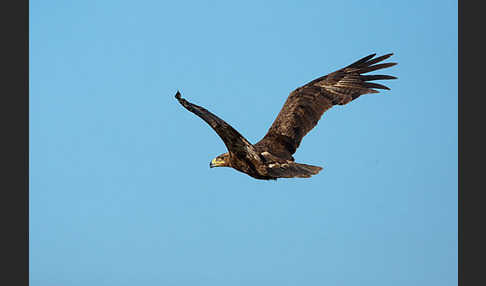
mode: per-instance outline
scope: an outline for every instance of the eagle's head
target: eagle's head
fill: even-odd
[[[230,165],[230,160],[229,153],[224,153],[214,158],[210,163],[210,168],[217,167],[229,167]]]

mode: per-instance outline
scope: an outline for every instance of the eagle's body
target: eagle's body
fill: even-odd
[[[178,91],[176,97],[185,108],[194,113],[205,121],[214,129],[224,142],[229,152],[220,155],[211,161],[210,167],[230,167],[247,174],[253,178],[267,180],[280,178],[309,177],[318,173],[323,168],[294,162],[293,156],[302,139],[318,122],[324,112],[335,105],[343,105],[366,93],[378,93],[377,89],[390,89],[384,85],[368,82],[372,80],[389,79],[395,79],[395,77],[386,75],[362,75],[368,72],[392,66],[397,63],[391,63],[375,64],[393,55],[389,54],[372,59],[376,54],[372,54],[346,67],[322,77],[318,78],[291,92],[281,110],[265,136],[253,146],[237,131],[221,119],[204,108],[191,103],[181,97]]]

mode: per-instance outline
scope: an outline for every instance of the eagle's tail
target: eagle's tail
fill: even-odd
[[[301,178],[307,178],[318,173],[323,169],[322,167],[303,164],[292,162],[281,164],[270,164],[268,167],[268,172],[270,176],[277,178],[292,178],[296,177]]]
[[[306,178],[317,174],[323,169],[322,167],[304,164],[298,163],[294,163],[298,171],[298,175],[297,173],[296,177],[301,177]]]

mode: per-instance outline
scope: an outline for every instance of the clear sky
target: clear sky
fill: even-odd
[[[165,285],[341,285],[406,286],[457,285],[457,1],[46,1],[32,0],[30,10],[30,281],[32,286]],[[179,89],[185,98],[210,110],[240,131],[251,142],[256,143],[267,131],[291,90],[376,51],[379,55],[391,52],[398,65],[385,70],[399,79],[385,82],[392,90],[363,96],[345,106],[337,106],[325,113],[317,127],[306,136],[294,157],[296,161],[325,167],[323,171],[310,179],[282,179],[275,181],[260,181],[228,168],[208,168],[210,160],[227,149],[211,127],[179,105],[173,95]]]

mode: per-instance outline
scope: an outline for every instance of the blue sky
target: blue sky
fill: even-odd
[[[457,1],[377,1],[34,1],[30,1],[30,282],[32,286],[57,285],[362,285],[457,285]],[[294,157],[296,161],[325,167],[323,171],[310,179],[282,179],[275,182],[260,181],[228,168],[208,169],[209,160],[226,151],[223,142],[204,122],[181,107],[173,97],[178,88],[186,99],[206,107],[240,131],[251,142],[256,143],[266,132],[292,89],[374,52],[381,54],[392,52],[398,65],[385,71],[400,78],[386,83],[392,90],[361,97],[345,106],[337,106],[325,113],[317,127],[306,136]]]

